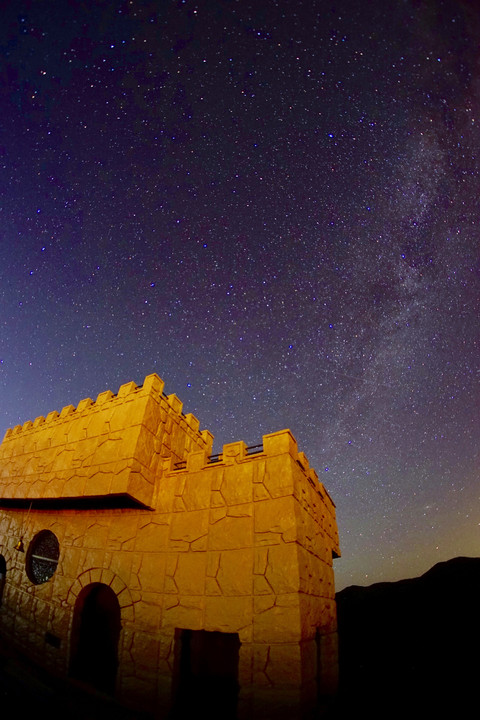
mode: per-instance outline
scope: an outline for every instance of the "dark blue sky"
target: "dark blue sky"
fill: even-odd
[[[472,3],[436,0],[357,3],[314,1],[102,2],[8,1],[2,3],[0,105],[0,294],[0,431],[103,391],[155,372],[216,437],[215,450],[237,438],[256,445],[263,434],[289,426],[336,503],[343,557],[335,563],[337,586],[412,576],[453,555],[478,555],[480,504],[478,485],[479,449],[479,159],[480,135],[479,14]]]

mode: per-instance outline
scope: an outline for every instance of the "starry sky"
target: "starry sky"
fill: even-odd
[[[3,0],[0,37],[0,431],[62,407],[156,372],[215,438],[214,453],[235,439],[257,445],[263,434],[289,427],[335,501],[343,557],[335,561],[336,588],[419,575],[437,562],[459,555],[478,556],[480,535],[479,450],[480,148],[480,9],[466,0],[250,0],[127,0]]]

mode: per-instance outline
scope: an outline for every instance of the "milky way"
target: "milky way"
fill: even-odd
[[[3,62],[1,80],[0,336],[1,430],[128,382],[155,372],[215,436],[215,452],[231,440],[259,443],[263,434],[289,426],[336,503],[343,557],[335,561],[337,587],[413,576],[452,556],[478,554],[480,514],[478,481],[479,335],[479,189],[480,105],[479,64],[480,16],[471,3],[446,0],[371,2],[278,1],[138,2],[11,2],[4,3],[0,41]]]

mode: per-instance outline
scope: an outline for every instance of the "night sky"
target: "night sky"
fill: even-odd
[[[479,431],[480,162],[480,6],[466,0],[284,0],[128,1],[7,0],[1,3],[0,156],[0,437],[5,429],[133,380],[138,384],[153,371],[215,437],[214,453],[226,442],[260,443],[262,434],[289,427],[336,503],[342,555],[335,563],[337,587],[417,576],[439,561],[459,555],[480,555]]]

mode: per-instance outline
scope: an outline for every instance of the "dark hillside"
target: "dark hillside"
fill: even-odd
[[[480,558],[460,558],[437,564],[421,577],[390,583],[381,583],[366,587],[352,586],[338,593],[337,600],[340,649],[340,694],[338,715],[354,718],[359,713],[368,717],[419,717],[425,714],[443,716],[451,713],[453,717],[467,717],[467,709],[478,707],[477,690],[480,674]]]

